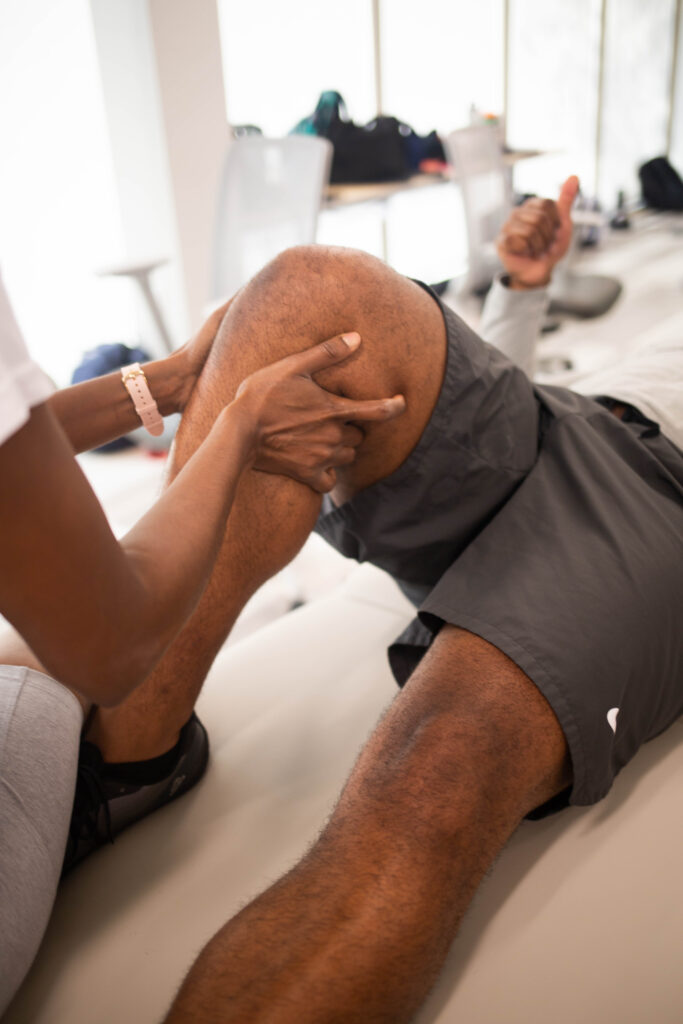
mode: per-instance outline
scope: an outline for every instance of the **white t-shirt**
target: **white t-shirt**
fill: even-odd
[[[32,407],[45,401],[54,390],[51,380],[30,357],[12,310],[4,285],[0,276],[0,445],[27,422]]]

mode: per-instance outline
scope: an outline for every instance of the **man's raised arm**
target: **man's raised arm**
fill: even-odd
[[[557,201],[534,198],[513,209],[498,238],[497,251],[504,268],[504,274],[495,280],[486,298],[479,330],[484,339],[494,345],[532,377],[536,345],[548,304],[548,288],[554,267],[566,253],[572,237],[571,208],[579,188],[578,178],[572,175],[564,182]]]

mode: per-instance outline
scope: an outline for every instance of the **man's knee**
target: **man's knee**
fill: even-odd
[[[568,745],[558,719],[545,697],[524,671],[499,649],[481,637],[462,629],[446,625],[442,629],[426,658],[416,672],[416,680],[431,701],[443,702],[447,712],[457,724],[455,728],[461,738],[467,738],[471,771],[479,773],[483,794],[490,804],[508,808],[520,818],[569,786],[572,776]]]
[[[344,500],[357,490],[390,473],[405,460],[423,431],[438,397],[446,361],[445,328],[440,308],[425,291],[368,254],[348,249],[305,245],[287,250],[274,259],[237,295],[225,317],[197,390],[205,395],[218,389],[228,401],[241,380],[258,368],[338,334],[358,330],[362,339],[361,347],[345,362],[316,375],[317,382],[333,393],[359,400],[403,394],[406,400],[406,412],[395,422],[368,425],[366,440],[353,467],[338,478],[347,482],[335,499]]]
[[[393,704],[363,755],[365,765],[357,780],[368,798],[391,811],[415,835],[427,841],[457,842],[464,828],[476,826],[500,835],[511,832],[526,814],[567,787],[572,776],[566,741],[553,711],[531,681],[502,653],[474,635],[446,626],[443,635]]]
[[[358,290],[351,287],[352,268],[360,261],[372,261],[371,257],[348,250],[337,250],[321,246],[299,246],[282,252],[259,272],[237,293],[223,318],[193,396],[196,405],[223,404],[231,399],[243,379],[260,368],[345,331],[356,330]],[[350,366],[356,363],[355,356],[346,367],[330,369],[319,383],[336,393],[345,393],[337,381],[340,371],[348,376]],[[365,276],[366,284],[373,274],[370,270]]]
[[[261,362],[269,362],[340,333],[357,330],[364,340],[361,349],[348,364],[325,373],[337,375],[362,363],[373,378],[380,371],[399,380],[399,374],[411,363],[424,360],[432,348],[443,349],[445,340],[442,316],[435,301],[422,289],[367,253],[346,248],[311,245],[295,247],[284,251],[262,269],[238,295],[229,310],[220,333],[239,332],[250,336],[249,348]]]
[[[389,305],[394,291],[408,283],[378,260],[365,253],[349,249],[313,245],[293,247],[282,252],[264,267],[237,295],[226,316],[217,340],[219,345],[232,334],[247,335],[252,358],[264,364],[346,331],[356,330],[369,336],[363,340],[372,342],[379,331],[372,329],[381,317],[382,305]]]

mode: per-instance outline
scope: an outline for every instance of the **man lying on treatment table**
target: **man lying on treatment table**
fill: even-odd
[[[427,995],[479,880],[523,817],[599,800],[642,742],[666,728],[683,711],[683,453],[683,351],[644,353],[615,369],[609,392],[590,399],[561,388],[534,388],[520,368],[477,336],[429,291],[362,253],[313,247],[284,252],[238,295],[227,312],[189,398],[172,460],[170,496],[225,416],[247,394],[247,408],[264,410],[282,369],[260,369],[320,339],[355,330],[363,337],[350,356],[316,371],[316,382],[348,402],[402,394],[406,410],[399,399],[371,404],[374,417],[327,445],[310,480],[325,499],[302,480],[299,425],[277,431],[278,466],[260,453],[258,466],[297,473],[294,478],[242,469],[222,542],[213,548],[185,627],[148,655],[156,665],[128,698],[91,716],[79,759],[101,780],[94,804],[77,796],[67,854],[72,864],[122,826],[168,799],[180,774],[203,771],[207,743],[192,709],[205,674],[241,608],[260,584],[290,560],[314,526],[343,552],[386,568],[418,606],[418,616],[389,652],[400,691],[362,752],[326,828],[300,863],[217,933],[194,965],[168,1017],[168,1021],[409,1021]],[[557,204],[535,200],[512,213],[499,247],[507,275],[489,295],[481,331],[528,364],[545,303],[545,286],[568,244],[576,179],[567,181]],[[34,503],[15,504],[27,477],[15,469],[2,531],[3,565],[28,561],[28,527],[15,525]],[[3,568],[2,605],[46,666],[58,675],[39,647],[46,616],[40,596],[18,598],[13,620]],[[82,694],[97,663],[99,636],[84,636],[92,661],[72,678]],[[25,654],[8,660],[42,686],[58,686]],[[60,776],[73,781],[80,715],[65,724],[73,759]],[[70,577],[75,551],[61,550],[58,568]],[[171,510],[180,547],[188,512]],[[117,684],[107,663],[101,690],[109,696]],[[53,598],[50,614],[69,619]],[[232,434],[225,430],[217,447],[222,452]],[[45,537],[39,553],[51,565]]]

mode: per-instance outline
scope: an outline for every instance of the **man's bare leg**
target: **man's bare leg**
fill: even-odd
[[[472,635],[446,626],[406,688],[395,701],[362,754],[327,828],[301,864],[225,926],[199,958],[168,1020],[179,1021],[375,1022],[409,1020],[433,983],[463,913],[479,881],[523,815],[570,783],[567,747],[552,710],[526,676],[493,647]],[[254,282],[234,305],[179,438],[176,466],[182,464],[217,410],[248,372],[293,350],[340,331],[359,329],[365,342],[357,355],[329,375],[329,387],[356,398],[404,392],[408,410],[400,420],[369,430],[356,465],[340,475],[339,500],[393,471],[413,449],[437,398],[446,356],[441,312],[427,295],[374,261],[354,254],[304,250],[288,254]],[[194,619],[146,686],[104,726],[144,743],[153,720],[184,722],[212,658],[238,612],[253,590],[295,553],[315,521],[320,499],[290,480],[252,473],[243,481],[216,570]]]
[[[206,1024],[248,1021],[252,1024],[398,1024],[411,1020],[436,979],[463,914],[479,882],[524,814],[568,786],[571,776],[566,743],[550,706],[526,676],[500,652],[474,635],[446,625],[401,694],[394,701],[359,758],[327,827],[310,851],[295,868],[226,924],[199,955],[167,1019],[168,1024]]]
[[[387,424],[369,424],[355,464],[339,474],[335,498],[340,501],[397,468],[410,453],[426,424],[438,396],[445,363],[445,330],[439,308],[424,291],[372,258],[349,250],[330,250],[318,247],[288,251],[270,265],[233,301],[182,422],[171,466],[171,475],[179,471],[205,435],[220,408],[231,400],[241,380],[256,369],[337,333],[356,329],[364,339],[361,348],[347,362],[319,376],[319,382],[333,391],[357,399],[404,394],[408,406],[403,416]],[[320,497],[291,479],[251,471],[242,480],[213,576],[192,619],[151,677],[119,708],[97,711],[88,734],[109,761],[141,760],[159,755],[171,747],[192,710],[206,673],[241,609],[259,586],[290,561],[310,533],[319,511]]]

